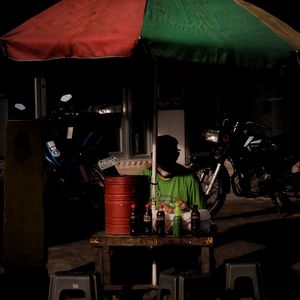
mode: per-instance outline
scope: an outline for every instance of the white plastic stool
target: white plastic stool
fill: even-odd
[[[200,300],[212,300],[213,298],[212,292],[213,290],[212,282],[212,278],[210,274],[198,272],[190,270],[184,272],[180,272],[178,275],[178,290],[177,294],[178,296],[178,300],[191,300],[195,299]]]
[[[160,273],[159,278],[158,300],[190,300],[194,299],[201,300],[212,300],[212,285],[211,276],[208,274],[203,274],[199,271],[194,270],[180,271],[176,271],[173,269],[169,269]]]
[[[237,287],[236,284],[237,284],[236,280],[244,278],[250,279],[252,283],[252,287],[253,295],[255,300],[263,300],[264,298],[262,275],[260,265],[257,261],[252,263],[227,263],[225,266],[225,275],[226,277],[225,292],[229,290],[235,291]]]
[[[177,271],[176,273],[174,269],[169,269],[160,273],[159,278],[158,295],[157,299],[160,300],[177,300]]]
[[[57,272],[52,275],[51,274],[49,286],[48,300],[59,300],[62,292],[65,291],[79,292],[83,293],[84,298],[88,300],[98,300],[98,286],[97,277],[95,273],[91,272],[72,272],[64,271],[62,272]]]

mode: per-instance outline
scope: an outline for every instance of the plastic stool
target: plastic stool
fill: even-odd
[[[73,292],[81,292],[83,297],[88,300],[98,300],[98,286],[97,277],[95,273],[91,272],[66,272],[57,272],[52,275],[51,274],[49,286],[48,300],[60,300],[60,296],[62,292],[72,291]]]
[[[237,285],[238,281],[242,279],[246,279],[250,280],[253,294],[252,292],[253,299],[258,300],[263,300],[264,298],[263,288],[262,275],[260,265],[257,261],[253,263],[227,263],[225,266],[225,273],[226,277],[225,292],[230,290],[231,291],[236,291],[238,286]]]
[[[212,278],[210,274],[203,274],[198,271],[190,270],[192,271],[180,272],[178,275],[178,300],[209,300],[213,299],[212,292]]]
[[[161,272],[159,277],[158,300],[212,300],[211,291],[211,276],[208,274],[203,274],[199,271],[194,270],[182,271],[176,271],[173,269],[168,269],[168,270]]]
[[[159,278],[158,295],[157,299],[160,300],[177,300],[177,274],[174,269],[171,268],[164,271],[160,273]]]

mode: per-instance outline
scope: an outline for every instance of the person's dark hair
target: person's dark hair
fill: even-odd
[[[157,137],[157,162],[162,168],[165,166],[176,163],[180,153],[180,151],[177,146],[178,146],[178,142],[176,138],[172,136],[168,135],[162,135]]]

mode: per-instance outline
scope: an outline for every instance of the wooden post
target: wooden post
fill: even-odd
[[[43,189],[44,185],[43,174],[43,157],[42,130],[40,122],[36,120],[23,120],[21,121],[12,121],[8,122],[6,130],[5,165],[4,184],[4,204],[3,237],[3,257],[4,267],[8,269],[36,269],[45,267],[47,260],[47,249],[45,244]]]

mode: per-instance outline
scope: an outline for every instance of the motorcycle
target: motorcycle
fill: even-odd
[[[89,111],[78,110],[75,108],[72,95],[66,94],[61,97],[51,112],[41,118],[44,148],[44,169],[45,179],[44,192],[45,216],[49,243],[67,239],[72,240],[82,235],[88,235],[104,228],[104,176],[115,176],[119,175],[116,165],[118,161],[117,157],[109,155],[107,148],[109,137],[105,129],[109,124],[109,117],[101,114]],[[14,106],[19,112],[26,111],[25,105],[18,103]]]
[[[270,128],[258,122],[235,120],[233,118],[225,116],[220,124],[213,129],[206,129],[202,131],[202,136],[206,143],[211,146],[208,156],[200,156],[198,155],[191,157],[191,170],[197,175],[207,199],[207,208],[210,212],[212,217],[216,216],[223,206],[227,196],[230,192],[239,197],[251,198],[262,197],[270,198],[274,204],[284,207],[288,209],[293,209],[300,205],[300,165],[299,154],[294,154],[290,150],[294,148],[287,145],[287,141],[291,141],[295,140],[295,136],[291,136],[287,138],[285,136],[273,137],[269,135]]]
[[[94,121],[91,112],[78,112],[71,103],[72,95],[64,95],[54,110],[43,118],[44,137],[45,145],[45,173],[46,177],[45,192],[45,203],[47,207],[48,215],[49,231],[57,233],[62,228],[61,224],[68,224],[72,226],[74,231],[76,223],[80,223],[81,230],[91,233],[103,229],[104,223],[104,180],[105,176],[115,176],[119,175],[116,166],[118,160],[115,156],[110,156],[107,150],[107,141],[104,126],[99,129],[90,128],[100,123],[99,117]],[[84,126],[89,122],[91,126]],[[72,228],[69,229],[69,236]]]

